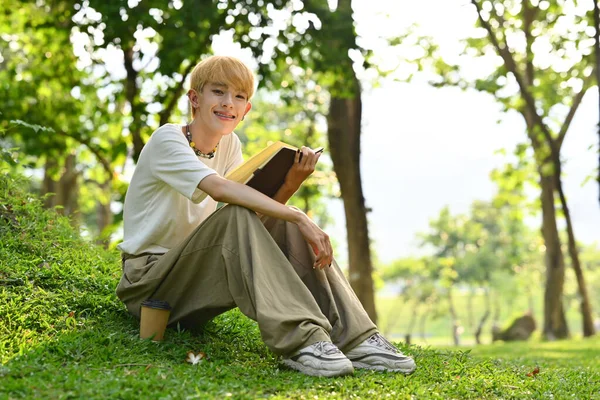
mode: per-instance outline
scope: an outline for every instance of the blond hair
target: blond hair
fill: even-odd
[[[191,79],[190,88],[201,94],[205,84],[210,83],[214,83],[225,84],[235,90],[239,90],[246,93],[248,101],[254,95],[254,75],[250,69],[240,60],[236,58],[228,56],[211,56],[196,65],[191,74]],[[195,111],[192,105],[191,109],[192,117]]]

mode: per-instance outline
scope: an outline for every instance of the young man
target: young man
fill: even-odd
[[[320,154],[306,147],[302,148],[282,187],[272,199],[247,186],[226,180],[222,177],[243,162],[240,141],[233,131],[251,108],[250,100],[254,91],[254,76],[247,66],[235,58],[214,56],[198,64],[193,71],[188,94],[193,120],[186,126],[167,124],[156,130],[142,151],[126,197],[124,208],[124,241],[118,246],[123,254],[123,275],[116,292],[132,314],[139,317],[141,301],[151,298],[167,301],[172,307],[169,323],[180,323],[183,327],[194,330],[213,317],[235,307],[257,322],[264,342],[274,352],[283,356],[283,364],[307,374],[318,376],[336,376],[352,374],[354,367],[410,373],[415,369],[414,361],[400,352],[378,333],[333,258],[331,243],[326,233],[301,211],[284,204],[314,170]],[[198,204],[197,199],[203,192],[210,196]],[[229,203],[216,212],[217,202]]]

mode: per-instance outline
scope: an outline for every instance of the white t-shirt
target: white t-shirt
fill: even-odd
[[[133,255],[147,252],[152,253],[165,253],[184,239],[205,219],[216,210],[217,202],[209,196],[199,203],[197,201],[202,192],[196,187],[204,178],[215,173],[223,176],[243,162],[240,140],[235,133],[222,137],[217,151],[213,159],[200,158],[194,153],[182,131],[180,125],[166,124],[155,131],[141,153],[125,198],[124,209],[124,240],[116,247],[121,251]]]

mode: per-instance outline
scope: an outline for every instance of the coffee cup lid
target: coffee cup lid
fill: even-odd
[[[149,299],[142,302],[141,305],[142,306],[155,309],[171,310],[171,307],[168,302],[160,300],[150,299]]]

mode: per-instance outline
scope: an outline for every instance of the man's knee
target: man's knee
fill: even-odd
[[[255,212],[247,208],[237,205],[229,204],[224,206],[222,210],[220,210],[222,216],[237,220],[247,220],[253,223],[260,223],[260,219]]]
[[[227,205],[223,206],[222,212],[238,214],[252,214],[256,215],[257,214],[253,211],[245,207],[239,205],[231,204],[225,204]]]

